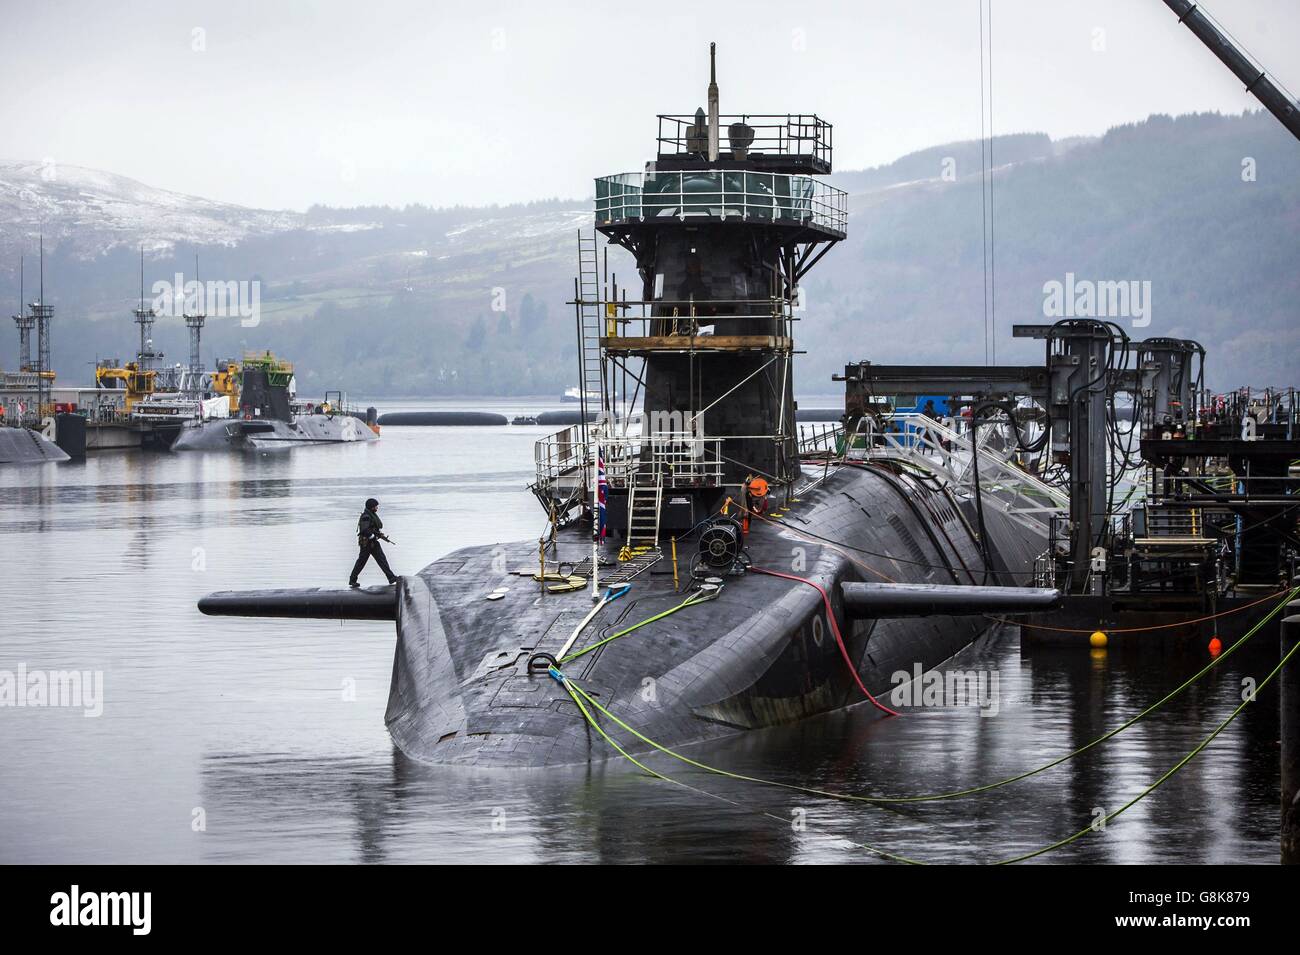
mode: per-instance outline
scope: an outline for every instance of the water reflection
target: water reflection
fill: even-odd
[[[1243,676],[1267,673],[1266,655],[1235,654],[1202,683],[1118,738],[1055,769],[1005,788],[950,802],[884,807],[849,803],[707,775],[657,755],[646,762],[694,789],[656,781],[621,763],[556,771],[488,772],[423,767],[396,754],[381,724],[393,654],[391,626],[302,621],[268,622],[202,618],[193,601],[206,591],[244,586],[342,585],[353,560],[355,511],[367,495],[383,499],[398,572],[410,572],[458,545],[536,538],[543,522],[525,487],[538,428],[388,430],[378,444],[264,456],[104,454],[71,467],[0,471],[0,551],[6,554],[0,668],[86,668],[104,671],[106,703],[102,719],[46,709],[0,707],[0,861],[573,862],[881,862],[857,842],[932,861],[988,861],[1030,851],[1076,831],[1130,799],[1183,756],[1239,702]],[[1164,694],[1206,662],[1150,647],[1139,652],[1022,648],[1014,630],[983,641],[950,663],[956,669],[997,671],[1001,693],[996,717],[972,707],[916,709],[889,721],[864,707],[689,750],[691,757],[744,774],[825,789],[901,795],[956,790],[1015,775],[1089,742]],[[1271,689],[1175,779],[1099,832],[1039,862],[1271,862],[1277,860],[1277,704]],[[207,830],[190,829],[194,809],[203,808]]]
[[[1090,825],[1097,813],[1112,812],[1158,777],[1231,710],[1243,671],[1224,672],[1169,712],[1138,724],[1107,744],[1030,780],[961,800],[896,806],[850,804],[706,774],[657,755],[645,762],[690,788],[647,777],[626,763],[548,771],[485,771],[421,766],[394,752],[384,760],[322,760],[229,754],[205,756],[202,773],[205,804],[242,827],[218,845],[218,860],[247,860],[250,847],[313,859],[315,832],[347,833],[347,845],[334,845],[334,861],[748,862],[882,862],[857,842],[931,862],[989,862],[1034,850]],[[1004,778],[1082,746],[1129,717],[1176,680],[1151,680],[1081,650],[1021,652],[1014,632],[953,662],[966,668],[992,663],[1011,686],[998,717],[980,717],[976,709],[912,711],[898,720],[884,720],[861,708],[689,750],[692,758],[745,775],[834,791],[897,795],[952,791]],[[1276,757],[1266,739],[1276,731],[1276,710],[1265,703],[1163,788],[1100,831],[1038,861],[1085,863],[1275,861]]]

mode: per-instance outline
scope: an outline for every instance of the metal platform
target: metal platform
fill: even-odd
[[[657,547],[635,555],[630,559],[619,564],[616,570],[607,576],[600,577],[602,585],[614,586],[629,582],[661,561],[664,555]]]
[[[600,345],[606,352],[618,354],[642,355],[654,352],[720,352],[790,350],[793,346],[792,340],[787,337],[755,335],[659,335],[661,336],[600,337]]]

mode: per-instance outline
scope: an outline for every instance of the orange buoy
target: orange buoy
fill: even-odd
[[[1107,635],[1102,631],[1098,630],[1093,632],[1089,639],[1090,645],[1094,648],[1100,649],[1106,647],[1108,643]]]
[[[1222,643],[1219,637],[1215,636],[1211,640],[1208,645],[1208,649],[1211,656],[1218,656],[1222,649]]]

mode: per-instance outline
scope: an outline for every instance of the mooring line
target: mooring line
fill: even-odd
[[[838,800],[876,804],[895,804],[929,802],[953,799],[990,791],[1034,776],[1053,768],[1102,744],[1151,714],[1187,689],[1238,649],[1284,608],[1289,600],[1300,593],[1300,587],[1293,590],[1246,633],[1199,671],[1163,697],[1117,727],[1090,742],[1039,767],[993,783],[946,793],[909,796],[872,796],[831,791],[745,775],[705,764],[675,751],[645,735],[619,718],[569,678],[562,681],[572,694],[575,689],[594,708],[624,730],[653,749],[703,771],[728,778],[796,791]]]
[[[1279,590],[1264,596],[1256,600],[1218,613],[1185,620],[1143,627],[1125,628],[1105,628],[1104,633],[1111,634],[1144,632],[1190,625],[1210,621],[1254,607],[1286,592]],[[985,615],[988,619],[1025,628],[1083,634],[1090,634],[1095,630],[1029,624],[989,615]]]
[[[1104,826],[1160,787],[1165,782],[1182,769],[1201,752],[1225,729],[1230,725],[1246,706],[1257,698],[1259,693],[1290,660],[1300,647],[1298,642],[1256,687],[1253,692],[1236,707],[1231,714],[1191,751],[1159,778],[1122,807],[1083,829],[1057,842],[1025,854],[998,861],[993,864],[1004,865],[1025,861],[1070,844],[1092,832],[1098,831],[1098,825]]]
[[[549,674],[564,687],[590,726],[617,752],[653,778],[675,785],[695,794],[719,801],[738,809],[774,820],[784,826],[789,826],[792,820],[761,809],[751,807],[722,795],[698,788],[673,777],[649,768],[623,749],[599,724],[585,707],[577,693],[603,710],[591,697],[575,685],[560,671],[550,667]],[[928,863],[890,852],[875,846],[838,836],[828,836],[828,838],[839,838],[855,847],[867,850],[882,858],[910,865],[924,865]]]
[[[692,606],[712,600],[717,593],[706,595],[697,592],[690,595],[679,604],[628,627],[582,649],[569,654],[561,658],[558,662],[562,664],[571,662],[615,640],[633,632],[645,626]]]
[[[788,825],[789,820],[766,811],[749,807],[723,796],[693,786],[649,768],[628,753],[606,733],[583,704],[580,696],[614,721],[656,748],[687,763],[737,780],[757,782],[837,798],[860,798],[765,780],[716,769],[683,756],[654,743],[620,721],[597,701],[555,668],[549,668],[549,674],[563,686],[586,720],[616,751],[652,777],[671,783],[696,794],[705,796]],[[1259,683],[1252,694],[1245,699],[1209,734],[1194,748],[1151,784],[1118,809],[1086,827],[1058,841],[1026,853],[984,864],[1007,865],[1030,860],[1069,845],[1093,832],[1104,831],[1105,826],[1152,793],[1185,767],[1231,724],[1247,705],[1253,701],[1300,649],[1297,643]],[[846,842],[889,860],[911,865],[927,865],[932,863],[888,851],[878,847],[845,838]]]

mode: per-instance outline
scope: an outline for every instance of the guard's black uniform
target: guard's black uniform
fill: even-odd
[[[390,568],[379,541],[382,536],[383,523],[376,512],[366,508],[358,520],[358,535],[359,555],[352,571],[349,581],[349,585],[356,585],[360,574],[369,559],[373,556],[380,569],[384,572],[390,584],[396,583],[397,579]]]

